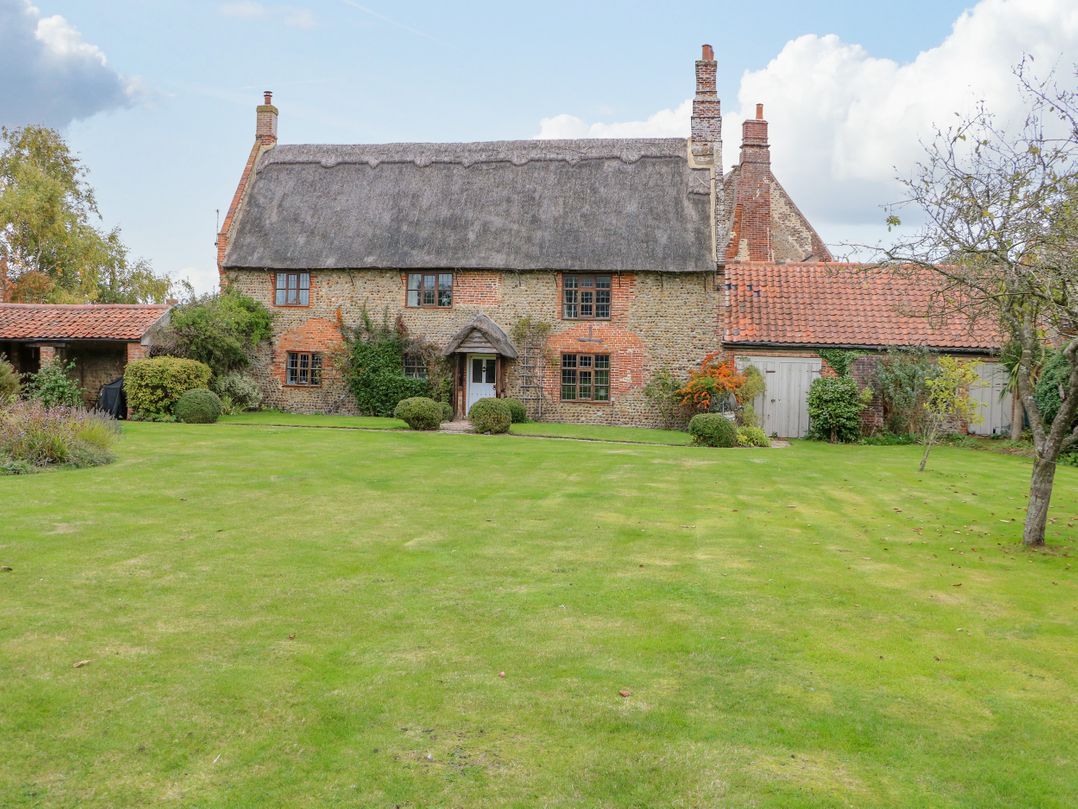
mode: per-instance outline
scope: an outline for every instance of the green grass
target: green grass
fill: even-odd
[[[545,422],[529,422],[512,424],[510,432],[517,435],[583,439],[590,440],[654,444],[689,445],[692,439],[687,432],[629,427],[581,424],[569,424]]]
[[[220,417],[220,422],[226,424],[317,427],[330,428],[356,428],[374,430],[386,430],[407,429],[407,425],[400,419],[368,416],[328,415],[310,415],[287,413],[270,410],[263,410]]]
[[[810,442],[765,452],[432,434],[205,425],[127,424],[113,466],[0,479],[0,575],[0,807],[33,807],[1070,807],[1078,805],[1078,593],[1071,558],[1078,544],[1078,469],[1060,468],[1047,553],[1018,548],[1027,460],[940,446],[923,476],[916,473],[918,447],[834,447]]]

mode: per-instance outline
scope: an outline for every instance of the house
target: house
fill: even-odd
[[[336,360],[343,348],[342,326],[354,326],[363,315],[388,318],[440,350],[452,362],[454,411],[461,416],[480,397],[508,395],[523,399],[532,415],[558,421],[658,425],[662,419],[643,391],[660,369],[682,376],[736,335],[729,318],[742,316],[729,298],[745,272],[836,266],[828,248],[773,174],[762,104],[743,125],[738,164],[723,174],[720,104],[713,50],[706,44],[696,66],[696,90],[689,139],[545,140],[474,143],[408,143],[365,145],[285,145],[277,142],[278,111],[268,91],[256,111],[255,140],[217,241],[220,282],[265,302],[275,314],[273,338],[252,363],[269,406],[297,412],[349,412],[355,407]],[[765,348],[798,356],[813,352],[815,344],[786,343]],[[542,340],[520,333],[527,322],[544,324]],[[423,363],[405,357],[404,373],[423,375]]]
[[[55,358],[75,363],[74,375],[83,391],[87,406],[95,404],[101,386],[122,376],[125,366],[130,360],[146,356],[152,327],[168,318],[169,305],[71,304],[28,304],[0,303],[0,356],[5,356],[19,373],[32,373]]]

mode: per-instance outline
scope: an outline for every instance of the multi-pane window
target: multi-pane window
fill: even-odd
[[[609,319],[611,310],[611,275],[594,275],[564,274],[563,279],[563,319]]]
[[[310,272],[276,272],[275,277],[275,290],[274,303],[278,306],[309,306]]]
[[[405,354],[403,360],[403,370],[406,377],[418,379],[426,379],[428,376],[428,370],[426,362],[423,356],[419,354]]]
[[[588,401],[605,402],[610,400],[610,359],[608,354],[562,354],[561,399],[565,401]]]
[[[452,306],[453,278],[453,273],[410,273],[408,277],[407,294],[407,306],[412,307],[437,308],[447,308]]]
[[[322,377],[322,359],[321,354],[312,352],[289,352],[287,356],[286,377],[286,384],[298,386],[320,386]]]

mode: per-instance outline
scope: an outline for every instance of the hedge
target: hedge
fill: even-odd
[[[132,361],[127,365],[124,375],[124,387],[128,405],[137,417],[151,419],[171,417],[176,403],[187,390],[207,387],[212,373],[208,366],[195,360],[172,357],[157,357]]]

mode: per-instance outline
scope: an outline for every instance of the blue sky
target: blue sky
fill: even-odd
[[[1014,90],[996,75],[1023,50],[1040,47],[1045,55],[1076,54],[1078,13],[1062,0],[854,2],[688,3],[601,3],[411,2],[333,0],[282,2],[138,1],[0,0],[0,51],[6,37],[31,36],[47,53],[40,59],[0,65],[15,80],[0,89],[0,122],[16,126],[35,116],[61,128],[90,170],[106,225],[119,225],[129,246],[161,270],[209,289],[215,283],[215,209],[225,211],[254,135],[254,110],[263,89],[275,90],[281,142],[455,141],[629,133],[680,134],[700,43],[713,43],[719,62],[719,88],[727,118],[725,161],[736,159],[738,115],[756,101],[767,103],[776,173],[830,243],[876,231],[893,166],[911,159],[910,143],[966,97],[1006,98]],[[35,27],[3,25],[21,15]],[[961,99],[940,89],[959,86]]]

